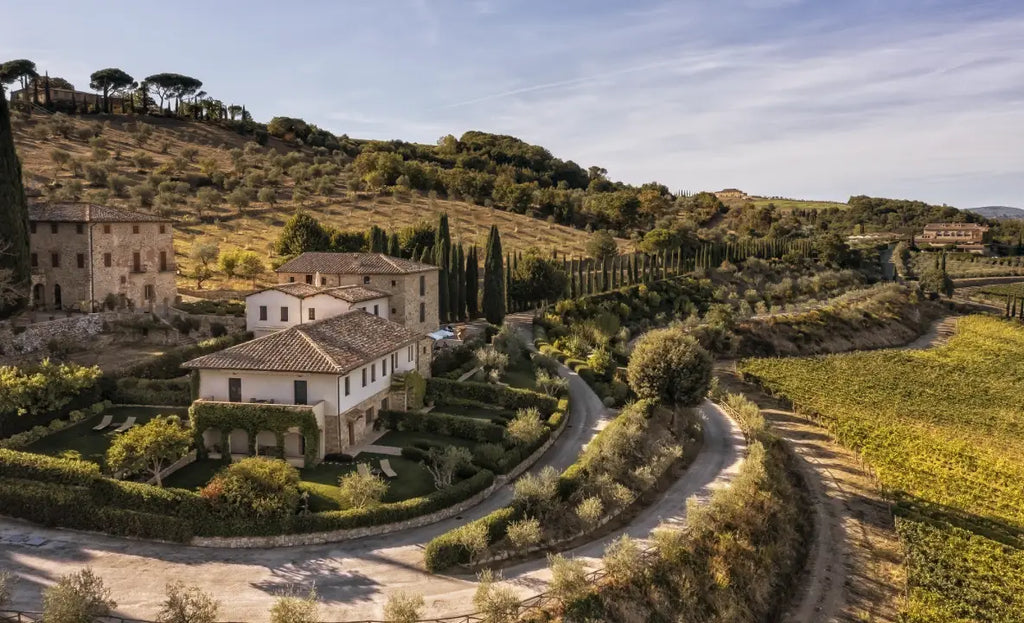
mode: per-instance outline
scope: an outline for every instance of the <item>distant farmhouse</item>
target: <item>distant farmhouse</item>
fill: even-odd
[[[743,191],[733,188],[726,188],[713,194],[720,200],[739,199],[746,199],[748,195]]]
[[[165,312],[176,298],[175,267],[171,221],[157,216],[86,203],[33,205],[29,206],[31,282],[31,305],[36,309],[98,311],[104,307],[121,307],[152,312]]]
[[[923,233],[917,239],[916,243],[933,246],[951,246],[958,250],[980,254],[985,254],[989,252],[991,239],[988,226],[972,223],[933,223],[925,225]]]
[[[288,431],[280,440],[271,431],[256,432],[253,439],[244,425],[230,430],[203,431],[206,452],[239,455],[276,453],[299,465],[312,454],[318,458],[345,451],[365,441],[382,410],[406,410],[408,406],[406,375],[413,373],[429,378],[434,342],[428,334],[438,328],[438,268],[377,253],[305,253],[282,265],[277,271],[281,283],[246,297],[247,328],[257,336],[254,340],[189,361],[182,366],[197,374],[198,398],[194,404],[201,410],[206,405],[237,412],[243,419],[255,403],[312,414],[320,431],[317,448],[306,448],[307,440],[299,430]]]

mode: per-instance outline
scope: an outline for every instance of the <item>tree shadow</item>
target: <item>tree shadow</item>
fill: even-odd
[[[302,595],[315,588],[318,599],[325,603],[350,603],[360,601],[369,601],[371,596],[381,591],[381,584],[358,570],[347,568],[337,560],[326,558],[321,558],[294,562],[270,569],[271,578],[250,583],[252,587],[269,594],[277,595],[292,594]]]

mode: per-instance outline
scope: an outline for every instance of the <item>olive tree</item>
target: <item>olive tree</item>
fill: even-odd
[[[109,469],[115,472],[125,471],[131,473],[147,471],[154,476],[157,486],[162,486],[161,473],[166,465],[178,460],[187,452],[192,440],[191,431],[182,425],[178,416],[158,416],[145,424],[131,428],[114,439],[106,454],[106,463]]]
[[[179,580],[166,585],[166,598],[157,617],[158,623],[215,623],[220,605],[213,597],[196,586],[187,586]]]
[[[88,568],[78,572],[61,576],[54,585],[45,589],[43,593],[43,620],[47,623],[78,623],[89,622],[108,615],[118,604],[111,598],[110,591],[99,577]]]
[[[659,400],[668,407],[695,407],[704,399],[710,385],[713,360],[706,350],[700,346],[696,339],[677,328],[669,328],[650,332],[641,337],[630,356],[627,368],[627,375],[630,386],[639,398]]]

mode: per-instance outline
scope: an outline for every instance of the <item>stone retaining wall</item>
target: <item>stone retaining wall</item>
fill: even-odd
[[[370,536],[377,536],[429,525],[458,515],[479,504],[488,498],[496,491],[518,477],[537,462],[551,447],[564,430],[570,417],[568,412],[560,425],[551,435],[547,441],[509,473],[497,477],[490,487],[455,505],[441,510],[404,521],[381,525],[324,532],[282,535],[265,537],[194,537],[190,543],[192,546],[222,548],[259,548],[288,547],[338,542]]]

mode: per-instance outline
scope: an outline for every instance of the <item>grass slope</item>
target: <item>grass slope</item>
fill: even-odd
[[[818,414],[840,442],[860,451],[896,502],[896,528],[906,553],[909,586],[908,621],[1024,621],[1024,405],[1024,327],[991,317],[973,316],[960,320],[958,333],[946,346],[926,351],[885,351],[800,359],[759,359],[742,362],[741,370],[775,392],[789,397],[801,411]]]
[[[175,249],[179,266],[188,268],[188,250],[196,239],[218,243],[222,252],[237,248],[251,249],[272,258],[271,247],[280,227],[298,208],[306,211],[321,221],[344,230],[365,230],[375,224],[392,231],[424,220],[435,221],[437,212],[448,211],[453,240],[483,247],[491,224],[499,226],[505,251],[518,251],[532,246],[582,256],[590,233],[523,215],[460,201],[432,199],[416,192],[400,197],[351,192],[346,189],[347,174],[343,169],[329,196],[314,195],[298,202],[292,197],[295,181],[286,175],[277,190],[275,204],[254,201],[243,213],[225,202],[205,212],[201,221],[196,215],[198,202],[194,190],[184,204],[171,207],[170,216],[176,220]],[[77,198],[132,209],[140,209],[126,190],[121,197],[100,186],[92,186],[52,160],[51,151],[60,150],[85,163],[98,162],[88,138],[77,137],[77,131],[106,121],[109,125],[101,134],[111,166],[133,186],[143,183],[148,175],[160,169],[173,181],[201,172],[199,163],[212,158],[222,172],[236,171],[231,150],[244,148],[249,138],[213,125],[183,120],[106,115],[71,119],[74,126],[69,138],[45,134],[39,126],[48,123],[48,117],[37,115],[30,118],[15,118],[15,142],[23,165],[26,184],[36,194],[80,180],[85,186]],[[251,284],[217,275],[206,288],[247,289]],[[141,146],[130,131],[136,120],[153,128],[153,136]],[[260,152],[275,151],[282,154],[298,150],[290,144],[273,138]],[[153,162],[139,168],[131,159],[136,154],[146,154]],[[182,275],[178,287],[194,287],[194,283]],[[194,148],[197,152],[189,161],[183,162],[181,156]],[[243,177],[253,170],[245,164],[238,172]],[[170,170],[176,158],[183,168]],[[626,240],[619,241],[621,248],[629,246]],[[270,273],[264,278],[273,281]]]
[[[778,209],[784,211],[790,211],[795,209],[808,210],[822,210],[832,208],[844,210],[849,208],[849,204],[838,202],[810,200],[782,199],[773,199],[761,197],[752,197],[751,199],[755,207],[765,207],[772,203]]]

